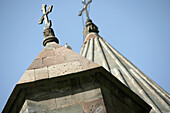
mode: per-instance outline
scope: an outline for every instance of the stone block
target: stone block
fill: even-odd
[[[48,106],[49,107],[47,108],[51,110],[56,109],[57,105],[56,104],[56,100],[54,99],[48,99],[50,100],[45,100],[38,102],[39,104],[44,106]]]
[[[61,55],[63,55],[63,52],[67,49],[65,47],[61,47],[61,48],[54,49],[53,51],[56,56]]]
[[[55,42],[49,42],[51,43],[47,43],[45,47],[45,49],[56,49],[62,47],[64,47],[60,45]]]
[[[98,67],[102,67],[96,63],[93,62],[85,58],[78,61],[80,62],[80,63],[83,68],[83,70],[86,70]]]
[[[65,62],[64,57],[60,55],[61,56],[55,56],[43,58],[43,66],[49,66],[57,64],[60,64]]]
[[[44,48],[40,54],[36,57],[36,59],[41,58],[49,57],[50,56],[54,56],[54,53],[52,49],[48,49]]]
[[[48,112],[48,106],[40,105],[39,102],[28,100],[26,100],[24,104],[26,106],[22,108],[20,112],[21,113],[46,113],[47,110]]]
[[[42,67],[44,68],[35,69],[35,79],[37,80],[44,79],[48,78],[48,72],[47,67]]]
[[[50,99],[48,100],[39,101],[25,100],[25,101],[20,111],[20,113],[52,113],[50,111],[54,110],[55,108],[56,110],[56,106],[55,99]]]
[[[52,111],[50,113],[84,113],[81,105],[72,105],[72,106],[63,107],[56,109]],[[49,112],[48,113],[49,113]]]
[[[73,100],[71,99],[71,95],[67,96],[58,98],[56,98],[56,102],[57,108],[66,106],[74,104]]]
[[[98,88],[99,89],[94,89],[89,91],[81,92],[83,93],[78,93],[74,95],[72,95],[72,101],[76,104],[78,104],[86,101],[91,100],[98,98],[102,98],[101,90]]]
[[[19,84],[27,82],[31,82],[35,81],[34,70],[26,70],[25,72],[17,84]]]
[[[74,54],[66,54],[64,57],[67,62],[74,61],[75,61],[85,58],[80,55],[81,54],[76,53],[72,53]]]
[[[83,71],[83,69],[80,64],[80,62],[76,61],[75,62],[71,62],[60,64],[55,65],[51,66],[48,67],[49,74],[49,78],[55,77],[61,75],[70,74],[71,73],[75,73],[81,71]]]
[[[71,50],[64,47],[59,48],[54,50],[55,55],[66,55],[77,54],[79,54]]]
[[[37,58],[39,59],[35,59],[32,64],[31,64],[27,70],[36,69],[37,68],[41,68],[42,66],[42,58]]]
[[[90,101],[84,102],[82,106],[84,113],[106,113],[106,109],[104,105],[103,99],[99,98],[99,99],[92,100]]]

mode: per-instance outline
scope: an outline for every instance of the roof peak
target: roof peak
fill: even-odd
[[[98,27],[93,23],[91,19],[88,19],[86,22],[86,24],[84,28],[83,34],[86,36],[90,33],[92,33],[93,32],[98,34],[99,32]]]
[[[59,41],[55,36],[54,32],[52,28],[47,28],[45,29],[44,29],[43,33],[44,37],[43,44],[45,47],[47,43],[52,42],[57,42],[55,43],[59,44]]]
[[[86,4],[86,0],[82,0],[82,2],[84,5],[83,9],[80,11],[78,16],[81,16],[84,10],[86,13],[87,19],[86,20],[86,24],[84,28],[83,34],[86,36],[88,36],[86,35],[92,32],[98,33],[98,31],[99,33],[98,28],[92,21],[89,17],[89,14],[87,10],[88,5],[93,1],[91,0],[89,0]]]
[[[96,68],[101,67],[101,66],[85,58],[79,54],[70,49],[64,47],[54,42],[49,42],[42,51],[35,59],[33,62],[25,72],[17,84],[22,84],[27,83],[34,82],[38,80],[48,79],[53,78],[60,76],[64,76],[64,75],[76,73]]]

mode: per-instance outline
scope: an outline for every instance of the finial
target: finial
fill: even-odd
[[[54,42],[59,43],[58,39],[56,38],[53,30],[51,27],[52,25],[51,20],[48,20],[48,14],[52,11],[52,7],[54,6],[49,6],[46,12],[46,9],[47,5],[43,4],[42,7],[41,11],[43,12],[43,16],[40,18],[39,23],[40,24],[42,24],[44,19],[45,23],[45,26],[43,34],[44,34],[45,39],[43,40],[43,44],[45,47],[47,43],[50,42]]]
[[[83,11],[85,10],[86,11],[87,21],[90,19],[88,13],[87,9],[88,3],[89,5],[92,1],[93,0],[89,0],[86,4],[86,1],[84,0],[82,2],[84,5],[83,9],[80,11],[78,16],[81,16]]]
[[[85,25],[83,33],[86,37],[87,35],[88,34],[94,32],[95,33],[99,33],[98,27],[93,23],[91,19],[90,19],[86,21],[86,27]]]

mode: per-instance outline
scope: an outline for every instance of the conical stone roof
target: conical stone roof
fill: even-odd
[[[122,55],[108,43],[101,37],[95,32],[88,32],[90,33],[86,34],[85,33],[86,37],[82,46],[80,54],[85,57],[92,61],[93,61],[101,65],[107,70],[111,73],[117,78],[124,84],[133,91],[145,101],[152,107],[151,113],[155,113],[170,112],[170,95],[163,89],[148,77],[135,66],[127,59]],[[90,29],[86,25],[85,30]]]

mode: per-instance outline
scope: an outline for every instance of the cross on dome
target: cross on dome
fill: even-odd
[[[86,4],[86,1],[84,0],[82,2],[84,5],[83,9],[79,12],[79,16],[81,16],[83,11],[85,10],[86,12],[87,20],[89,20],[89,15],[88,14],[87,7],[92,1],[93,0],[89,0]]]
[[[41,11],[43,12],[43,16],[40,18],[39,23],[40,24],[42,24],[44,19],[45,23],[45,28],[44,29],[50,28],[52,25],[51,20],[48,20],[48,14],[52,11],[52,7],[54,6],[49,6],[46,12],[46,9],[47,5],[43,4],[42,7]]]

